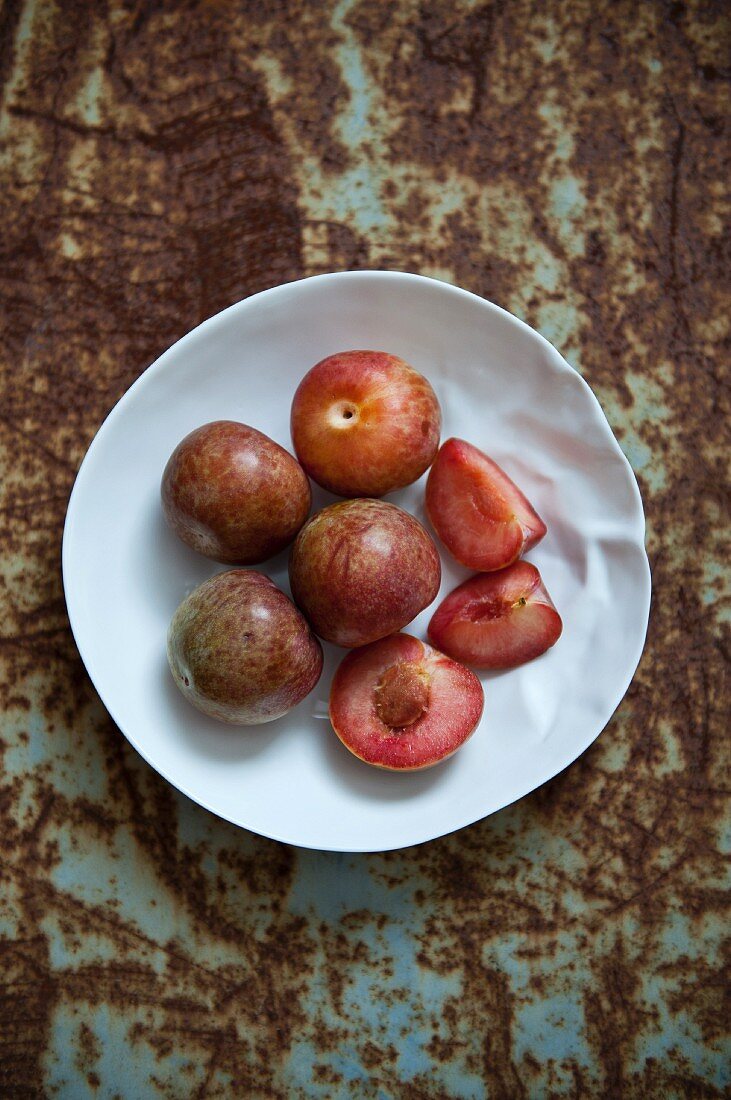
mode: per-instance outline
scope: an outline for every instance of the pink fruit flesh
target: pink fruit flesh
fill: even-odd
[[[414,482],[431,463],[438,448],[441,425],[441,411],[432,387],[424,377],[398,357],[377,351],[347,351],[330,356],[313,367],[302,380],[294,397],[291,415],[291,431],[295,451],[305,470],[318,484],[339,495],[347,497],[378,497]]]
[[[469,579],[445,598],[431,619],[428,632],[430,641],[455,659],[482,669],[506,669],[519,666],[539,656],[556,643],[562,632],[562,622],[543,584],[538,570],[529,562],[519,561],[496,573],[484,574]]]
[[[394,505],[377,500],[359,499],[334,504],[314,515],[298,535],[291,552],[289,571],[293,598],[320,637],[348,648],[364,645],[401,629],[436,598],[441,578],[441,563],[434,541],[414,517]]]
[[[429,518],[441,540],[457,561],[471,569],[488,572],[504,568],[540,541],[546,533],[546,526],[525,497],[504,471],[485,454],[467,442],[453,438],[446,441],[440,449],[429,475],[426,491],[426,507]]]
[[[337,736],[354,755],[365,762],[381,768],[400,771],[426,768],[446,759],[465,743],[477,727],[483,710],[484,696],[482,685],[470,670],[410,635],[396,634],[354,651],[343,660],[333,679],[330,698],[330,719]]]
[[[292,541],[307,517],[311,503],[311,491],[307,477],[293,456],[264,434],[246,425],[231,421],[218,421],[201,426],[184,438],[170,457],[163,475],[161,490],[163,509],[169,525],[188,546],[206,556],[225,563],[248,565],[262,562],[280,551]]]

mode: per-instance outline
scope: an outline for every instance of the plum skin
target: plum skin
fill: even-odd
[[[401,629],[436,598],[441,580],[441,563],[434,541],[414,517],[394,505],[377,500],[357,499],[331,505],[319,512],[302,528],[292,548],[289,568],[292,596],[317,634],[326,640],[348,648],[364,645]]]
[[[266,560],[286,547],[293,539],[307,518],[311,505],[311,489],[306,475],[294,457],[267,436],[255,429],[235,421],[215,421],[195,429],[177,445],[166,465],[161,484],[162,507],[168,524],[188,546],[207,557],[226,564],[253,565]]]
[[[438,448],[441,429],[441,411],[437,397],[427,379],[399,357],[380,351],[354,350],[334,354],[317,363],[302,379],[294,396],[291,413],[291,435],[297,457],[311,478],[326,489],[344,497],[379,497],[415,482],[432,462]]]
[[[265,575],[251,570],[235,569],[218,574],[199,585],[178,607],[169,626],[167,645],[168,660],[175,683],[188,701],[209,716],[234,725],[255,725],[275,720],[297,705],[315,686],[322,672],[323,658],[321,645],[292,601]]]

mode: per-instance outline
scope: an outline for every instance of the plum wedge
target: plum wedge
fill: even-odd
[[[562,620],[544,586],[539,571],[529,562],[519,561],[498,572],[478,575],[467,580],[443,600],[430,621],[428,635],[431,643],[454,659],[482,669],[507,669],[517,667],[539,656],[556,643],[562,632]]]
[[[464,440],[450,438],[440,449],[429,473],[426,490],[426,508],[430,521],[443,543],[458,562],[475,571],[490,572],[506,567],[539,542],[546,533],[546,526],[521,491],[501,468],[479,449]]]
[[[467,741],[479,723],[484,703],[482,684],[470,670],[410,635],[396,634],[351,652],[339,666],[332,683],[330,698],[330,719],[336,734],[351,753],[368,764],[395,771],[406,771],[427,768],[449,757]]]

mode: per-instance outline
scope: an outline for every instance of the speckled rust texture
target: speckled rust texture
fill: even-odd
[[[721,1097],[729,1085],[722,827],[728,789],[728,424],[728,133],[729,19],[724,4],[661,2],[359,2],[160,3],[6,0],[0,11],[1,130],[0,573],[0,1096],[215,1097]],[[634,683],[605,734],[574,766],[521,803],[452,837],[401,853],[355,857],[302,852],[240,832],[186,801],[146,766],[114,728],[85,676],[65,615],[59,563],[63,515],[76,469],[104,414],[151,360],[204,317],[253,291],[318,270],[366,266],[416,270],[457,282],[517,312],[554,341],[594,387],[638,475],[647,509],[655,597],[647,648]]]

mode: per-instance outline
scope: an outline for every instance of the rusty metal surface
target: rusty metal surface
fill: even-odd
[[[724,569],[728,441],[728,98],[729,20],[722,3],[507,1],[185,3],[6,0],[0,10],[2,264],[0,571],[0,1095],[15,1097],[721,1097],[729,1085],[724,959],[724,800],[728,790],[729,604]],[[551,338],[594,387],[640,480],[646,504],[655,596],[647,649],[632,688],[604,735],[574,766],[522,802],[454,836],[404,852],[354,857],[300,851],[236,830],[193,805],[154,774],[114,728],[88,682],[68,629],[60,579],[60,542],[66,501],[82,455],[106,412],[145,366],[201,319],[253,291],[305,274],[366,265],[413,270],[454,281],[509,308]]]

